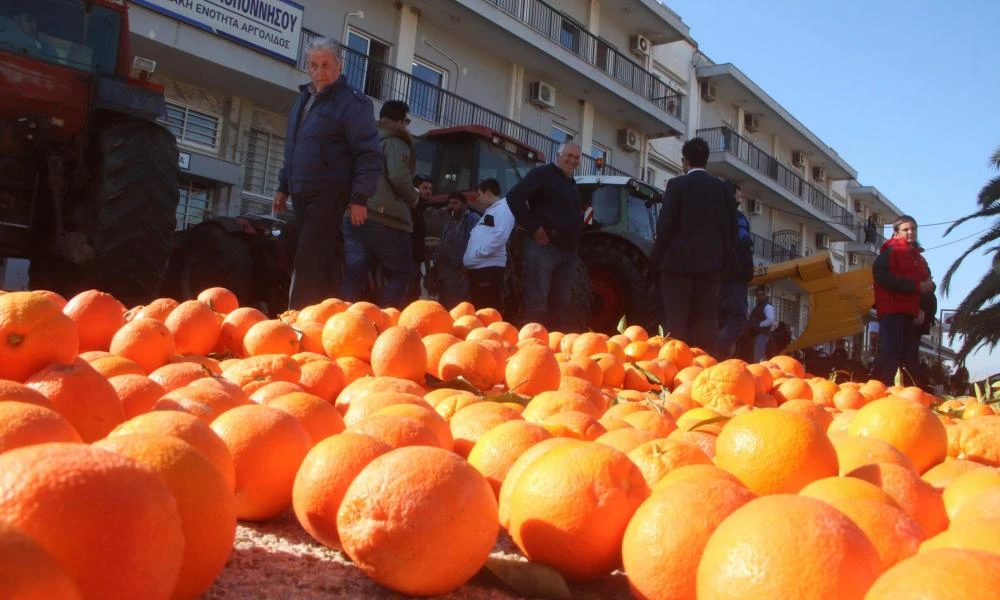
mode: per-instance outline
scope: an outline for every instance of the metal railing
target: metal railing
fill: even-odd
[[[753,234],[754,256],[775,263],[793,260],[801,257],[800,253],[784,247],[768,239],[757,234]]]
[[[858,221],[852,228],[857,244],[869,244],[873,245],[874,252],[878,253],[886,240],[885,236],[881,232],[882,226],[876,225],[868,228],[866,223]]]
[[[785,166],[757,146],[728,127],[698,129],[697,135],[705,140],[712,151],[725,151],[739,159],[761,174],[778,183],[778,185],[817,209],[823,214],[831,218],[832,222],[852,228],[858,224],[858,220],[847,208],[840,205],[820,190],[806,181],[801,176]]]
[[[405,100],[410,106],[410,113],[443,127],[470,125],[484,126],[509,136],[543,153],[546,159],[550,160],[554,157],[560,142],[493,111],[398,69],[342,45],[343,75],[352,86],[372,98],[381,101],[396,99]],[[594,175],[598,174],[632,176],[623,170],[607,165],[598,170],[594,157],[584,154],[576,175]],[[300,56],[310,41],[319,35],[304,30],[300,47]],[[299,69],[305,71],[304,58],[300,58]]]
[[[681,95],[646,69],[557,10],[541,0],[483,0],[526,25],[604,72],[621,84],[675,117],[681,118]]]

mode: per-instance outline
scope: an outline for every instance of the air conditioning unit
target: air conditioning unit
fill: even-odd
[[[755,199],[748,199],[748,210],[751,215],[762,215],[762,206],[759,200]]]
[[[716,89],[715,84],[709,80],[705,80],[701,82],[701,95],[702,99],[706,102],[714,102],[716,99]]]
[[[851,252],[853,253],[849,253],[848,258],[849,263],[851,266],[855,266],[859,265],[860,259],[859,261],[859,256],[855,253]]]
[[[863,203],[859,200],[855,200],[854,205],[854,210],[859,213],[863,212]]]
[[[824,233],[817,233],[815,240],[817,249],[829,249],[830,245],[830,239],[828,234]]]
[[[757,132],[759,129],[759,115],[752,113],[748,113],[744,115],[744,125],[745,129],[749,132]]]
[[[630,47],[632,53],[640,57],[647,57],[651,50],[652,45],[649,39],[642,35],[637,34],[633,36],[632,35]]]
[[[637,131],[630,129],[619,130],[619,144],[621,148],[629,152],[641,150],[641,140],[640,135]]]
[[[824,182],[826,179],[826,173],[824,168],[820,166],[813,167],[813,179],[818,182]]]
[[[805,152],[797,150],[792,152],[792,162],[793,166],[798,167],[805,167]]]
[[[530,99],[531,103],[544,108],[554,108],[556,104],[556,89],[551,85],[542,81],[532,82],[530,89]]]

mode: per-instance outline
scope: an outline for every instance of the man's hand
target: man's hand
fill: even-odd
[[[365,205],[351,204],[349,206],[351,224],[355,226],[361,226],[367,221],[367,208]]]
[[[277,214],[281,214],[285,212],[287,207],[288,193],[278,191],[276,192],[272,201],[272,207],[273,211]]]
[[[534,232],[533,237],[536,242],[541,245],[549,245],[550,240],[544,228],[540,227]]]
[[[928,281],[923,281],[918,284],[918,289],[921,294],[925,294],[933,292],[936,288],[935,284],[930,280],[926,280]]]
[[[923,325],[926,315],[924,311],[920,310],[914,320],[914,325],[918,326]]]

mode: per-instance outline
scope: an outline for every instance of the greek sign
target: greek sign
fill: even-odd
[[[249,47],[291,64],[297,62],[304,10],[302,6],[286,0],[131,0],[135,4],[159,12],[198,28]]]

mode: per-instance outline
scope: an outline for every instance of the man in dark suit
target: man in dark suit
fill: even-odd
[[[668,182],[657,226],[656,240],[649,261],[651,277],[658,277],[663,300],[663,327],[670,335],[711,353],[719,351],[715,347],[718,336],[718,300],[722,270],[735,260],[735,245],[737,238],[736,214],[737,203],[733,186],[705,172],[710,150],[706,142],[696,137],[685,143],[682,149],[684,175],[672,179]]]

